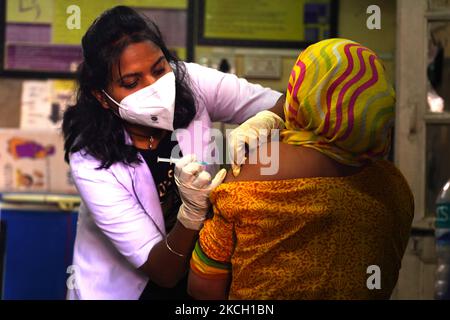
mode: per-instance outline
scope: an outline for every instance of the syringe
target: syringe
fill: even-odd
[[[172,163],[176,163],[181,159],[179,158],[172,158],[174,157],[169,158],[165,158],[157,157],[157,162],[163,162]],[[202,161],[197,161],[197,163],[204,165],[209,165],[209,163]]]

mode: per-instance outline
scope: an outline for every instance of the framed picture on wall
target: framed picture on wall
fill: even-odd
[[[193,42],[188,40],[190,27],[188,19],[190,7],[188,0],[104,0],[100,1],[84,0],[0,0],[0,75],[17,77],[38,78],[73,78],[76,70],[82,59],[81,38],[95,19],[104,11],[117,5],[127,5],[135,9],[142,14],[150,18],[159,26],[168,47],[181,59],[186,59],[190,57],[192,51],[189,46]]]
[[[198,41],[200,45],[281,48],[300,48],[324,39],[337,36],[338,0],[281,0],[277,1],[269,0],[229,0],[225,1],[219,0],[199,0],[199,16]]]

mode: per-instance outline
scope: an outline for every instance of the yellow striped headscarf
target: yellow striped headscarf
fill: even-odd
[[[286,128],[281,134],[282,142],[313,148],[344,164],[359,166],[371,159],[382,158],[389,152],[392,128],[394,121],[395,95],[394,91],[387,81],[384,68],[380,60],[373,51],[355,42],[344,39],[328,39],[310,46],[300,54],[289,78],[285,108]]]

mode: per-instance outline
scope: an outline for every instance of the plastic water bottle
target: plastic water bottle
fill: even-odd
[[[435,283],[435,299],[440,300],[450,300],[450,181],[449,179],[442,189],[436,201],[437,213],[435,225],[436,246],[437,260],[437,265]]]

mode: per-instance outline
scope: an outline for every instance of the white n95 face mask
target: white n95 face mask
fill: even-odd
[[[175,87],[175,76],[173,72],[169,72],[152,84],[133,93],[127,96],[119,103],[117,102],[103,90],[107,97],[113,101],[119,108],[119,114],[122,119],[131,123],[173,131],[173,124],[175,104],[175,98],[176,92]]]

